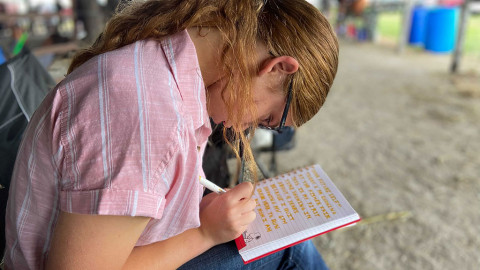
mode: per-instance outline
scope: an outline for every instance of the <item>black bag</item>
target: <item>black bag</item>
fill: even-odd
[[[0,65],[0,257],[2,256],[5,246],[5,213],[9,186],[16,157],[23,133],[31,117],[48,92],[55,84],[54,80],[29,50],[25,47],[22,52]]]

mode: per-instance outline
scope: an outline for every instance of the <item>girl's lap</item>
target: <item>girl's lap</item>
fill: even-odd
[[[244,264],[242,259],[238,252],[234,240],[212,248],[181,266],[179,269],[253,269],[309,269],[328,270],[327,266],[311,241],[307,241],[289,248],[277,252],[248,264]]]

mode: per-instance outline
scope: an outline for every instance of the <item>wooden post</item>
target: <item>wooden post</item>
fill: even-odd
[[[469,15],[469,4],[471,0],[464,0],[461,7],[459,24],[457,28],[458,30],[457,36],[452,62],[450,68],[450,72],[452,73],[456,73],[459,65],[463,50],[465,32]]]

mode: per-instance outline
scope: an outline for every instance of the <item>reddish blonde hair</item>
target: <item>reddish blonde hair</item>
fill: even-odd
[[[300,126],[315,115],[323,104],[336,74],[338,62],[338,44],[335,34],[327,20],[314,6],[303,0],[149,0],[145,2],[132,2],[122,8],[109,20],[103,32],[92,46],[80,51],[75,55],[69,68],[68,73],[95,56],[144,39],[152,39],[159,40],[190,27],[214,27],[219,30],[224,41],[222,55],[223,71],[229,78],[222,95],[228,111],[229,118],[233,124],[234,136],[228,140],[238,158],[239,148],[243,146],[244,156],[250,168],[254,168],[253,157],[247,137],[241,128],[245,114],[256,115],[251,86],[251,82],[257,71],[255,55],[250,54],[255,51],[257,39],[263,41],[271,53],[276,56],[287,55],[296,58],[299,63],[299,70],[293,76],[293,84],[291,110],[295,126]],[[286,80],[284,90],[290,81],[291,77]]]

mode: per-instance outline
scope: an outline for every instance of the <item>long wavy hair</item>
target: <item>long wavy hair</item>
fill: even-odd
[[[270,53],[274,56],[288,55],[296,58],[299,63],[299,70],[285,80],[284,91],[286,96],[288,82],[293,78],[291,110],[294,126],[300,126],[313,117],[324,103],[337,71],[338,59],[338,42],[330,24],[316,8],[304,0],[148,0],[146,1],[133,1],[119,7],[113,17],[108,21],[104,30],[92,46],[78,52],[74,57],[67,73],[69,73],[96,55],[111,51],[140,40],[148,39],[161,40],[171,35],[190,27],[216,27],[221,34],[224,42],[222,54],[223,72],[229,78],[222,92],[222,98],[226,105],[229,119],[233,124],[233,136],[224,136],[239,160],[239,149],[243,149],[243,157],[256,178],[254,162],[248,139],[241,127],[245,115],[257,115],[251,88],[252,80],[258,70],[255,56],[251,52],[255,51],[256,44],[259,40],[265,43]],[[253,123],[252,132],[257,123]]]

